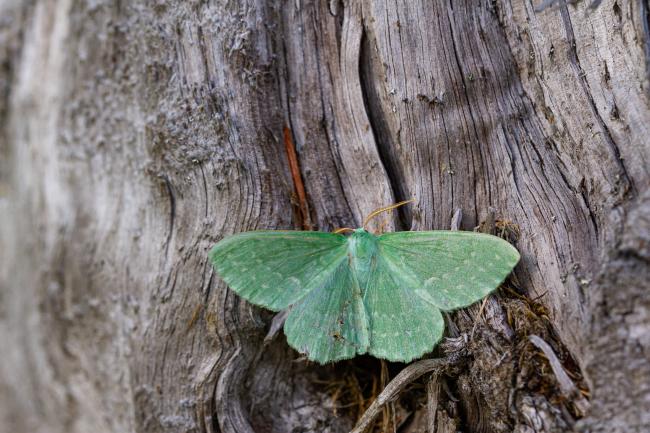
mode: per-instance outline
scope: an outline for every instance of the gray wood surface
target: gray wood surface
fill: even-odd
[[[552,2],[536,11],[542,0],[320,1],[144,1],[0,0],[0,432],[344,432],[353,429],[364,405],[344,407],[331,385],[357,379],[366,399],[381,364],[368,358],[323,367],[307,363],[288,347],[282,333],[264,342],[273,315],[243,302],[217,278],[206,259],[209,248],[227,234],[256,229],[356,227],[372,209],[415,196],[417,204],[373,221],[374,230],[447,229],[455,209],[462,209],[461,227],[508,235],[522,253],[522,261],[505,289],[476,305],[448,316],[448,339],[434,354],[454,358],[453,367],[409,385],[384,409],[383,425],[399,431],[528,432],[641,432],[650,430],[650,268],[650,183],[649,25],[647,1]],[[532,334],[543,340],[556,372],[561,368],[589,400],[590,410],[564,397],[547,357],[527,339]],[[285,147],[295,148],[300,173],[292,172]],[[391,364],[387,371],[394,377],[403,366]]]

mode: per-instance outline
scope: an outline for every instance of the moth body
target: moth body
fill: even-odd
[[[350,259],[350,266],[359,283],[359,286],[363,288],[367,287],[368,278],[376,262],[376,257],[378,250],[377,237],[362,228],[358,228],[348,238],[348,255]]]

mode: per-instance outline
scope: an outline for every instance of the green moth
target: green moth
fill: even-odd
[[[486,296],[500,285],[519,261],[519,252],[506,241],[495,236],[465,231],[440,231],[394,232],[375,235],[359,227],[346,236],[338,231],[332,233],[309,231],[251,231],[230,236],[217,243],[208,255],[220,276],[238,294],[252,303],[276,311],[290,309],[284,328],[288,343],[311,360],[322,363],[346,359],[366,353],[385,360],[408,362],[431,351],[443,335],[444,321],[441,312],[468,306]],[[396,205],[373,212],[366,220],[382,211],[393,209]]]

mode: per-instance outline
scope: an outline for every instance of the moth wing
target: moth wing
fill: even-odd
[[[497,288],[506,278],[520,259],[518,251],[506,241],[495,236],[467,231],[423,231],[419,232],[395,232],[382,234],[378,239],[380,253],[405,279],[409,280],[419,296],[446,311],[470,305],[484,297]]]
[[[312,288],[317,287],[330,277],[338,265],[346,256],[346,239],[343,235],[331,233],[298,231],[253,231],[233,235],[218,242],[209,253],[209,258],[218,273],[231,289],[252,303],[278,312],[296,302],[308,293]]]
[[[422,299],[415,291],[418,286],[413,286],[413,282],[404,279],[400,270],[395,268],[379,254],[369,273],[364,295],[364,302],[367,311],[370,328],[370,344],[368,352],[373,356],[391,361],[408,362],[430,352],[436,344],[442,337],[444,329],[444,320],[439,309],[431,303]]]
[[[284,330],[289,344],[300,352],[306,354],[308,358],[322,364],[343,359],[347,359],[366,352],[368,347],[368,325],[360,288],[357,280],[350,267],[347,256],[338,265],[334,272],[330,272],[327,279],[323,281],[295,305],[292,308],[285,323]]]

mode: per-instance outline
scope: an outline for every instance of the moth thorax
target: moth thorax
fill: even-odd
[[[352,268],[359,272],[364,272],[369,271],[374,261],[377,250],[377,240],[375,236],[362,229],[357,229],[348,239],[349,245],[348,249],[350,264]]]

